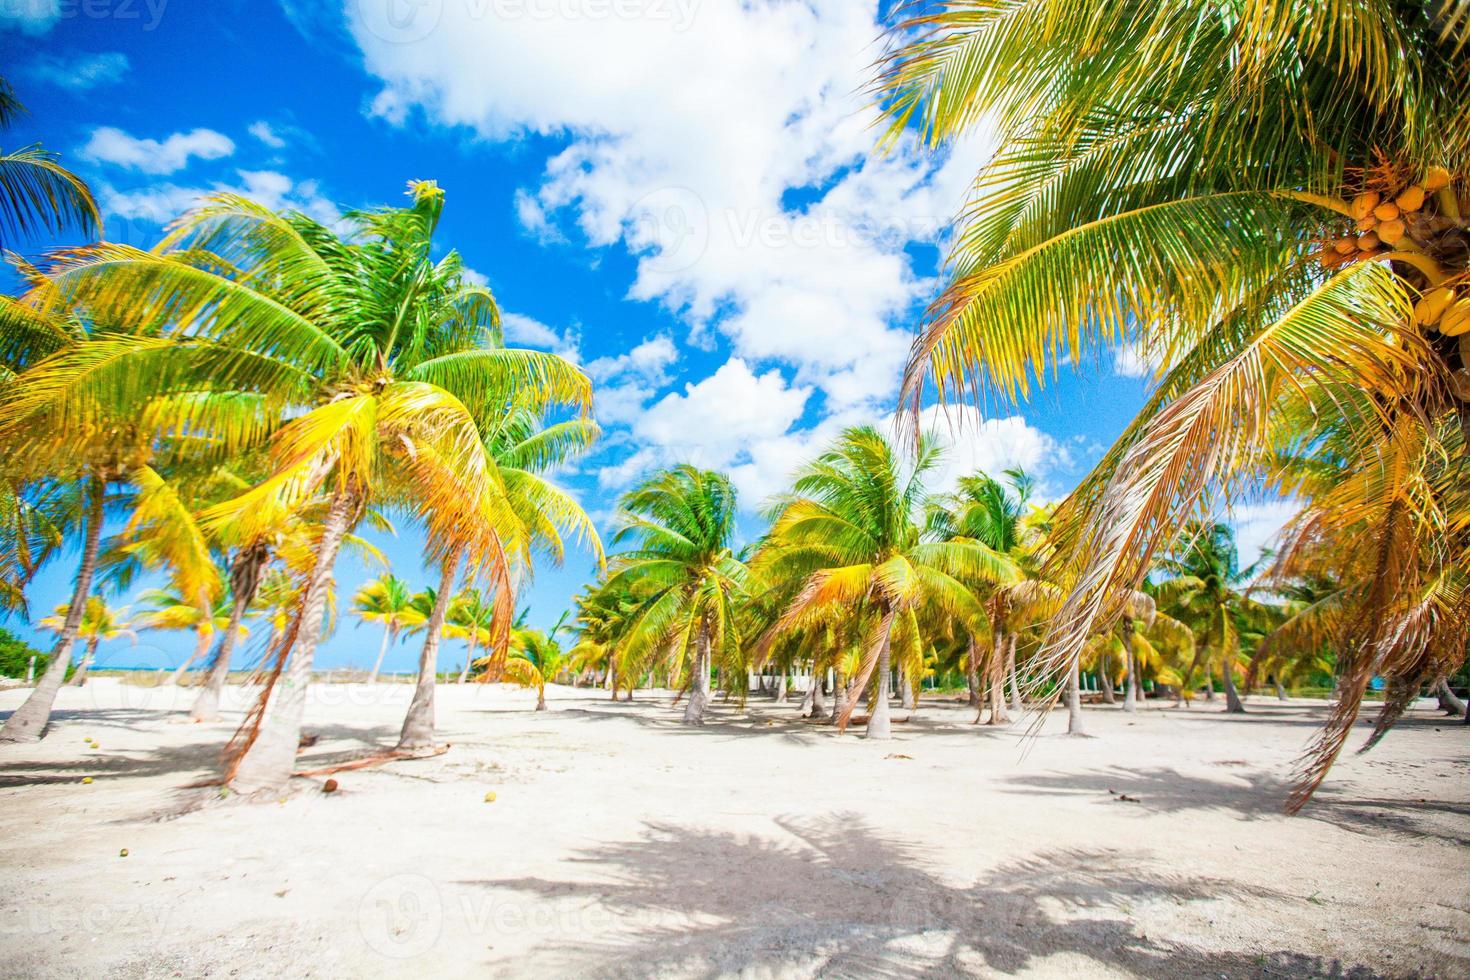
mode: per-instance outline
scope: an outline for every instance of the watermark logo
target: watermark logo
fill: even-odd
[[[414,958],[428,952],[438,941],[443,925],[443,903],[437,887],[425,876],[413,874],[401,874],[379,881],[363,895],[358,908],[358,924],[360,933],[368,946],[382,956],[398,959]]]
[[[702,258],[709,244],[710,228],[709,214],[701,197],[689,188],[667,187],[650,192],[634,204],[627,219],[626,238],[634,250],[644,254],[641,266],[648,271],[660,274],[680,272],[693,266]]]
[[[356,0],[360,21],[366,31],[381,40],[393,44],[409,44],[424,40],[432,34],[442,20],[444,0]]]

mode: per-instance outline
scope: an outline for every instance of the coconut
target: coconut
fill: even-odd
[[[1365,218],[1373,211],[1380,201],[1380,196],[1377,192],[1369,191],[1358,195],[1351,203],[1350,209],[1353,217],[1360,220]]]
[[[488,791],[484,797],[484,802],[491,803],[495,801],[498,795],[493,791]]]
[[[1336,252],[1342,255],[1349,255],[1357,250],[1357,242],[1355,237],[1345,237],[1336,241],[1333,246]]]
[[[1447,287],[1438,287],[1427,292],[1417,301],[1414,307],[1414,317],[1417,322],[1423,324],[1432,324],[1438,321],[1455,298],[1453,291]]]
[[[1432,192],[1448,186],[1450,179],[1449,171],[1441,166],[1433,166],[1427,170],[1423,184],[1425,190]]]
[[[1378,220],[1372,213],[1360,219],[1356,223],[1357,231],[1367,231],[1376,228]]]
[[[1369,231],[1357,237],[1357,246],[1359,250],[1366,252],[1375,250],[1379,246],[1380,242],[1379,236],[1375,232]]]
[[[1395,219],[1399,217],[1400,213],[1398,206],[1391,202],[1385,202],[1378,205],[1374,208],[1373,213],[1380,221],[1385,221]]]
[[[1413,212],[1419,210],[1422,206],[1426,196],[1424,187],[1416,185],[1411,185],[1395,198],[1395,203],[1402,212]]]
[[[339,783],[334,779],[330,778],[325,781],[322,788],[324,793],[332,793],[337,791]]]
[[[1450,386],[1453,393],[1458,400],[1465,402],[1470,402],[1470,370],[1462,368],[1451,375]],[[1470,337],[1468,333],[1465,337]]]
[[[1460,336],[1470,333],[1470,297],[1462,297],[1452,304],[1445,312],[1439,322],[1439,330],[1447,336],[1454,337]]]
[[[1385,243],[1392,245],[1397,243],[1404,238],[1406,231],[1406,225],[1402,219],[1395,218],[1380,223],[1376,231],[1380,239]]]

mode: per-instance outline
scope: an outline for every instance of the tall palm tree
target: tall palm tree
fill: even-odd
[[[653,656],[666,652],[672,669],[685,675],[688,694],[682,721],[687,725],[703,725],[709,699],[712,661],[717,654],[722,664],[743,666],[737,610],[744,594],[745,567],[732,548],[737,513],[735,489],[726,476],[681,464],[653,475],[621,499],[614,544],[632,543],[632,547],[615,555],[606,589],[632,591],[639,604],[624,628],[621,646],[625,663],[643,665]]]
[[[546,473],[588,448],[601,433],[594,421],[582,416],[546,426],[536,403],[511,399],[497,416],[481,421],[480,430],[488,472],[494,481],[503,518],[502,526],[492,529],[491,541],[500,557],[493,572],[491,599],[465,609],[479,618],[464,634],[472,643],[460,681],[467,679],[475,646],[486,642],[493,651],[487,667],[487,677],[498,680],[507,655],[514,595],[508,567],[513,562],[520,575],[530,576],[536,551],[558,564],[564,557],[567,536],[592,548],[601,567],[603,559],[601,544],[592,523],[578,503],[548,479]],[[437,673],[437,647],[450,606],[454,563],[452,552],[444,559],[438,595],[446,605],[438,614],[438,628],[426,627],[415,693],[405,717],[397,750],[408,754],[435,751],[433,717],[434,679]]]
[[[101,217],[96,203],[86,184],[78,177],[60,165],[55,155],[34,144],[18,151],[0,152],[0,247],[13,248],[17,238],[29,238],[41,233],[61,233],[71,226],[90,236],[101,229]],[[0,128],[10,126],[25,110],[8,81],[0,77]]]
[[[512,409],[567,404],[587,410],[591,385],[579,370],[554,355],[500,347],[497,308],[489,291],[466,282],[457,252],[434,261],[431,250],[445,195],[433,182],[415,182],[409,187],[410,206],[349,213],[344,236],[298,213],[277,214],[239,197],[222,194],[176,222],[165,241],[149,253],[109,243],[70,252],[58,262],[42,301],[71,304],[98,318],[127,321],[166,342],[174,357],[161,360],[147,343],[84,345],[52,387],[54,399],[85,404],[90,393],[106,390],[109,408],[145,403],[186,388],[238,392],[255,411],[199,412],[192,421],[228,444],[244,442],[289,412],[271,439],[272,475],[256,487],[204,513],[205,524],[234,522],[244,536],[322,491],[328,503],[300,615],[289,628],[282,685],[268,684],[229,775],[236,789],[247,792],[277,787],[290,775],[332,568],[344,537],[372,501],[384,501],[414,514],[428,530],[428,555],[452,578],[462,566],[509,587],[509,552],[519,548],[520,521],[508,507],[482,443],[482,427]],[[181,349],[190,370],[174,372]]]
[[[946,288],[931,308],[907,368],[903,393],[915,408],[931,383],[942,399],[983,391],[1016,398],[1051,376],[1057,361],[1127,344],[1160,367],[1154,390],[1138,417],[1057,513],[1060,556],[1075,570],[1066,601],[1048,631],[1041,659],[1052,672],[1065,669],[1116,604],[1109,597],[1140,585],[1152,560],[1214,496],[1276,473],[1271,448],[1289,435],[1308,446],[1348,415],[1374,420],[1344,446],[1355,463],[1385,462],[1394,479],[1359,485],[1357,541],[1395,574],[1380,578],[1361,606],[1357,677],[1426,669],[1402,625],[1428,602],[1444,609],[1442,581],[1463,571],[1468,526],[1457,524],[1448,542],[1434,514],[1453,512],[1452,487],[1432,473],[1470,428],[1464,333],[1470,326],[1463,216],[1470,211],[1470,86],[1465,44],[1470,18],[1463,4],[1318,3],[1266,0],[1241,7],[1166,0],[1150,6],[1021,0],[908,8],[876,85],[892,141],[909,132],[938,145],[984,122],[998,134],[999,150],[977,179],[955,235]],[[1434,649],[1465,651],[1470,612],[1435,615],[1427,628]],[[1341,742],[1330,738],[1319,754],[1313,786]],[[1408,547],[1436,557],[1426,564],[1396,559]],[[1333,724],[1344,733],[1357,709],[1354,701]]]
[[[974,539],[925,540],[920,522],[926,491],[923,481],[939,460],[939,452],[927,436],[919,436],[917,457],[906,467],[888,441],[871,426],[847,429],[831,447],[797,473],[792,493],[776,501],[774,523],[754,567],[765,577],[780,579],[798,578],[804,583],[773,630],[778,633],[840,610],[850,614],[870,613],[871,625],[854,691],[860,696],[876,674],[873,708],[866,730],[867,738],[890,738],[889,675],[894,643],[923,655],[918,607],[929,603],[963,623],[980,624],[987,618],[971,584],[1018,582],[1019,572],[1007,556]],[[844,727],[858,701],[854,697],[839,724]]]
[[[85,642],[84,653],[71,679],[71,685],[82,686],[85,682],[89,668],[94,661],[97,648],[101,642],[121,636],[132,636],[131,624],[126,619],[128,607],[112,608],[101,595],[94,594],[88,598],[84,612],[76,633]],[[56,607],[54,615],[41,619],[39,625],[54,632],[60,632],[66,628],[69,605],[65,604]]]
[[[412,595],[405,582],[390,574],[385,574],[364,584],[353,597],[353,610],[361,621],[381,624],[384,629],[383,639],[369,678],[369,683],[376,684],[385,655],[394,644],[399,632],[404,626]]]

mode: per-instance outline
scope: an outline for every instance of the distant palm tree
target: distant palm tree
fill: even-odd
[[[177,684],[189,668],[204,657],[215,634],[229,625],[232,602],[226,595],[219,598],[211,609],[205,610],[187,600],[176,592],[163,589],[150,589],[140,594],[137,600],[150,607],[133,619],[132,625],[138,629],[187,632],[195,633],[195,644],[192,653],[183,660],[170,679],[170,683]]]
[[[616,555],[606,587],[614,592],[625,589],[637,596],[638,608],[629,616],[620,644],[627,663],[642,665],[655,655],[667,653],[671,666],[687,677],[688,696],[682,721],[688,725],[702,725],[709,700],[712,657],[717,652],[722,661],[743,668],[737,609],[743,595],[746,569],[732,548],[737,511],[735,489],[726,476],[685,464],[655,474],[622,498],[614,544],[632,543],[633,547]]]
[[[778,501],[773,525],[754,565],[761,577],[805,583],[776,626],[775,632],[823,621],[837,609],[853,616],[869,611],[874,621],[854,689],[859,696],[876,674],[876,684],[866,736],[877,739],[891,738],[889,705],[891,649],[896,638],[922,662],[923,643],[918,610],[926,604],[963,623],[982,623],[986,616],[971,583],[1005,584],[1019,581],[1021,574],[1010,557],[975,539],[926,540],[919,519],[927,492],[923,481],[939,460],[939,451],[927,436],[919,436],[916,458],[906,463],[877,429],[860,426],[846,430],[831,447],[797,473],[793,491]],[[840,722],[843,728],[858,702],[854,697]]]
[[[131,625],[125,618],[128,612],[127,606],[118,609],[110,608],[102,596],[93,594],[88,600],[76,634],[85,642],[84,653],[70,681],[73,686],[82,686],[86,679],[89,668],[94,661],[97,648],[102,641],[126,635],[132,636]],[[54,614],[41,620],[40,625],[54,632],[60,632],[65,628],[69,605],[64,604],[56,607]]]
[[[1236,622],[1237,613],[1248,601],[1240,588],[1250,577],[1249,571],[1240,569],[1233,531],[1228,525],[1218,523],[1190,528],[1176,552],[1159,561],[1160,569],[1169,576],[1159,587],[1161,599],[1191,625],[1201,638],[1197,657],[1207,664],[1215,657],[1220,657],[1228,712],[1243,714],[1245,710],[1235,684],[1236,660],[1240,653],[1240,640]],[[1191,683],[1194,671],[1194,663],[1183,680],[1186,686]]]
[[[383,639],[368,682],[376,683],[385,655],[395,642],[400,630],[404,628],[413,596],[404,582],[388,573],[361,586],[353,600],[353,610],[362,621],[381,624],[384,628]]]
[[[457,682],[461,684],[467,682],[475,657],[475,652],[478,647],[489,640],[495,615],[494,606],[486,602],[482,592],[475,588],[466,588],[452,599],[446,616],[445,635],[466,640],[467,646],[466,658]],[[515,640],[515,630],[513,625],[511,637],[512,651]]]

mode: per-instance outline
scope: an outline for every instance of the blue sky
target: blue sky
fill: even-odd
[[[879,48],[879,9],[858,0],[277,0],[0,0],[2,69],[31,111],[2,145],[44,142],[90,182],[104,207],[107,237],[147,248],[163,224],[201,195],[223,187],[330,221],[344,208],[399,202],[408,179],[437,179],[449,195],[439,238],[490,284],[504,309],[510,342],[564,352],[593,375],[605,437],[598,451],[557,476],[607,531],[618,494],[650,468],[685,460],[730,471],[750,511],[843,425],[888,420],[913,324],[934,292],[945,227],[988,148],[985,132],[939,156],[907,147],[873,160],[872,114],[862,91]],[[1063,495],[1139,407],[1148,373],[1133,357],[1108,355],[1058,378],[1022,408],[962,409],[942,431],[953,447],[940,483],[969,468],[1025,465],[1049,496]],[[525,593],[533,624],[550,626],[591,571],[590,557],[571,554],[561,570],[542,563]],[[376,652],[377,634],[345,615],[319,655],[321,665],[362,664]],[[176,663],[189,641],[152,634],[103,649],[104,663]],[[379,540],[400,577],[426,585],[417,532],[405,526],[395,540]],[[36,584],[32,608],[45,610],[64,599],[76,562],[66,556]],[[337,574],[343,599],[374,570],[345,561]],[[1246,537],[1261,538],[1281,517],[1267,505]],[[417,653],[407,643],[390,655],[389,668],[409,670]],[[34,241],[21,249],[32,254],[59,243]],[[748,535],[760,528],[753,512],[742,522]]]

